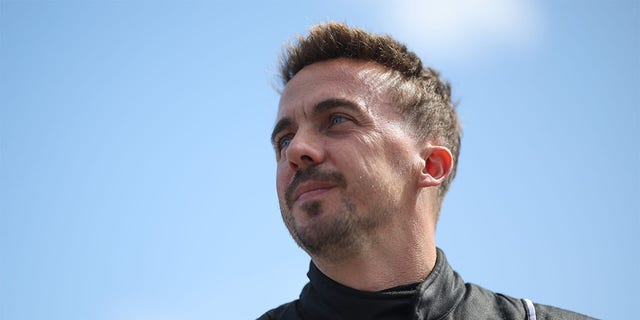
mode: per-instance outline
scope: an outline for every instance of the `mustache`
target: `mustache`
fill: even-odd
[[[297,171],[294,176],[291,182],[287,188],[285,192],[285,200],[288,207],[291,208],[293,201],[293,194],[300,184],[310,180],[323,182],[327,182],[334,183],[339,186],[342,186],[346,184],[346,180],[344,176],[340,173],[336,171],[321,171],[317,166],[312,166],[304,170]]]

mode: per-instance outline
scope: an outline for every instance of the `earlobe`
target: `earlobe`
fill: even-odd
[[[424,167],[423,166],[420,181],[420,186],[427,187],[438,186],[446,179],[451,171],[453,164],[453,158],[451,153],[446,147],[438,146],[428,146],[422,154]]]

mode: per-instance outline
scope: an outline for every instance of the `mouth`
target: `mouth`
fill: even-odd
[[[287,205],[290,209],[298,201],[306,200],[318,197],[328,192],[332,189],[338,187],[343,187],[346,183],[344,176],[336,171],[321,171],[315,166],[302,171],[298,171],[285,191],[284,197]]]
[[[294,193],[292,198],[294,203],[301,201],[309,200],[309,199],[320,196],[334,188],[335,186],[324,183],[319,183],[309,182],[299,186]]]

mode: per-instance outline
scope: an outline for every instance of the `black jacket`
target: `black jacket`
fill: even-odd
[[[436,266],[424,282],[377,292],[365,292],[346,287],[330,279],[323,274],[311,263],[308,275],[310,281],[303,289],[299,299],[271,310],[261,316],[258,320],[279,319],[285,320],[356,319],[408,319],[423,320],[466,319],[510,319],[533,320],[570,319],[593,319],[583,315],[549,306],[533,303],[526,299],[518,299],[492,292],[476,285],[465,283],[459,275],[450,267],[443,252],[438,248]]]

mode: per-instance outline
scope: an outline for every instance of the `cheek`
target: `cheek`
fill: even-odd
[[[388,150],[385,148],[384,139],[374,136],[360,136],[355,143],[343,146],[341,151],[343,151],[340,155],[346,163],[354,169],[369,172],[381,169],[387,157]]]
[[[276,174],[276,189],[279,197],[284,194],[286,187],[287,189],[288,182],[290,179],[290,174],[287,172],[291,171],[286,168],[285,169],[286,164],[280,163],[279,163],[277,167]]]

